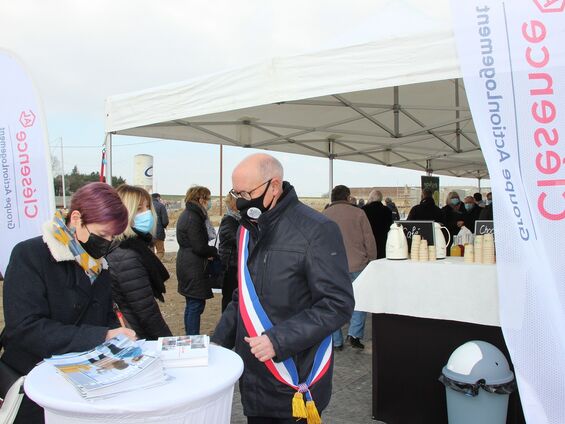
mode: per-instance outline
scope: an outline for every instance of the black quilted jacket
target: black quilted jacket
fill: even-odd
[[[112,283],[113,300],[117,303],[125,318],[138,337],[152,340],[161,337],[173,335],[172,334],[161,313],[153,292],[147,271],[142,262],[141,255],[132,249],[126,249],[118,246],[109,253],[106,258],[109,264]]]
[[[232,267],[237,267],[237,259],[238,259],[236,238],[237,236],[237,230],[239,226],[239,221],[231,215],[225,215],[222,219],[219,229],[219,254],[223,265],[225,269]]]

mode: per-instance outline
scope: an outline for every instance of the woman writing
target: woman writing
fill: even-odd
[[[188,190],[185,198],[186,208],[180,216],[177,225],[177,239],[179,246],[176,263],[179,293],[186,297],[186,305],[184,317],[186,335],[195,335],[200,333],[200,319],[205,307],[206,300],[213,297],[205,270],[209,258],[217,256],[217,248],[208,245],[209,238],[205,222],[208,216],[207,212],[211,206],[209,189],[201,186],[194,186]]]
[[[43,235],[23,241],[14,247],[6,272],[3,291],[4,303],[5,331],[3,339],[4,353],[1,360],[21,375],[27,374],[41,360],[53,355],[88,350],[121,333],[135,340],[135,331],[124,328],[120,328],[112,309],[110,278],[104,258],[115,235],[122,233],[127,225],[127,211],[115,190],[105,183],[90,183],[77,190],[71,200],[69,212],[66,217],[59,210],[51,221],[43,226]],[[43,409],[25,396],[20,407],[15,423],[43,423]]]
[[[150,194],[144,189],[124,184],[118,187],[117,191],[128,212],[128,225],[123,233],[117,237],[117,246],[113,248],[107,257],[112,283],[112,290],[114,300],[123,314],[128,324],[136,333],[139,338],[148,339],[156,339],[160,337],[171,336],[172,334],[161,313],[156,299],[164,302],[163,294],[165,290],[164,282],[169,278],[169,274],[161,262],[151,249],[152,233],[155,227],[155,214]]]

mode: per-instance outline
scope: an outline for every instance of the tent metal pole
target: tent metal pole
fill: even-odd
[[[329,160],[329,185],[328,198],[331,202],[331,192],[333,188],[333,157],[330,157]]]
[[[111,187],[112,185],[112,133],[107,133],[106,136],[105,144],[106,150],[106,181]]]
[[[223,187],[222,183],[223,179],[223,146],[224,145],[220,144],[220,197],[220,203],[219,201],[220,209],[220,216],[223,216]]]
[[[328,196],[328,200],[331,201],[331,194],[333,187],[333,168],[334,152],[333,154],[334,148],[334,140],[332,139],[328,139],[328,146],[329,156],[328,154],[329,162],[329,185]]]
[[[456,123],[456,143],[457,151],[460,152],[461,150],[461,128],[459,120],[460,118],[460,113],[459,109],[460,105],[459,86],[459,79],[455,79],[455,101],[456,109],[455,113]]]
[[[63,148],[63,137],[60,137],[61,145],[61,166],[62,186],[63,205],[63,209],[67,208],[66,196],[65,175],[64,161]]]
[[[394,102],[393,108],[394,118],[394,133],[397,139],[400,135],[400,125],[399,114],[400,110],[399,99],[399,88],[398,86],[394,86],[393,90]]]

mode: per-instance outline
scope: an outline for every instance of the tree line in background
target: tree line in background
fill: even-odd
[[[100,181],[100,176],[99,172],[92,172],[89,174],[80,173],[77,166],[75,164],[70,174],[65,174],[65,194],[70,195],[78,190],[82,186],[88,183]],[[62,187],[62,178],[60,174],[53,179],[54,185],[55,196],[63,196]],[[126,183],[125,178],[113,176],[112,179],[112,186],[116,187],[121,184]]]

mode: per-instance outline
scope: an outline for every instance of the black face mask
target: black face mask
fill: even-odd
[[[245,216],[255,220],[259,218],[261,214],[267,211],[271,207],[272,201],[266,208],[263,203],[267,191],[270,185],[271,181],[269,180],[265,189],[261,196],[250,200],[247,200],[243,198],[238,198],[236,201],[236,207],[240,212],[242,216]]]
[[[99,259],[107,254],[112,242],[102,237],[92,233],[90,233],[88,240],[85,242],[79,241],[81,245],[84,249],[92,258]]]

